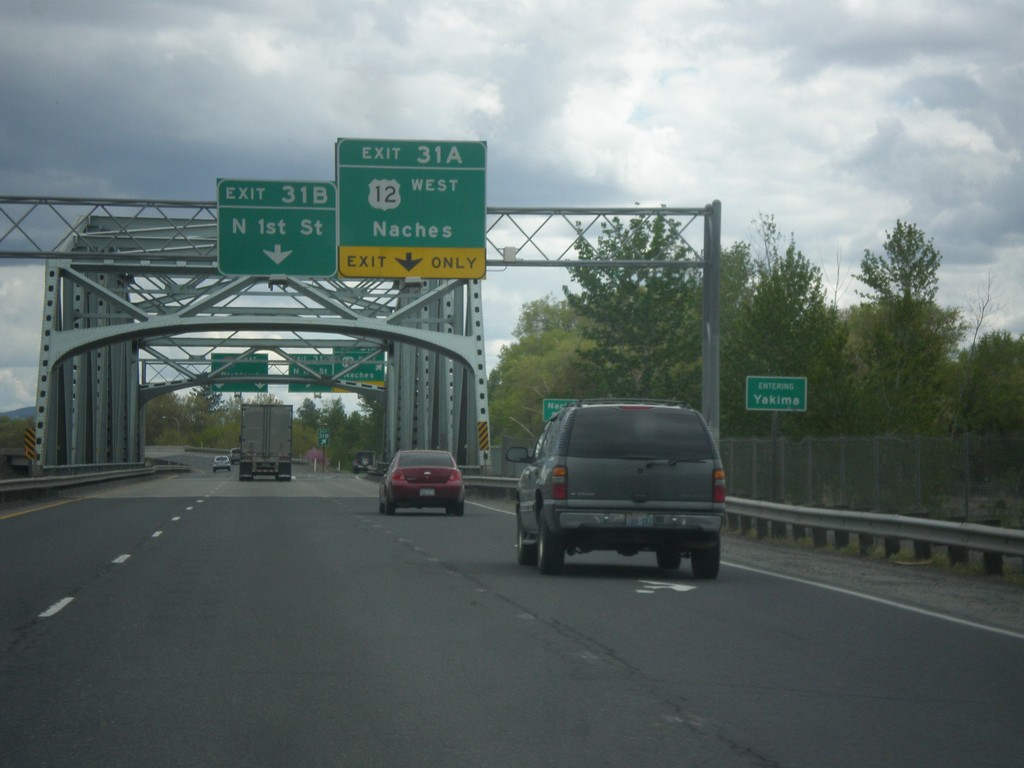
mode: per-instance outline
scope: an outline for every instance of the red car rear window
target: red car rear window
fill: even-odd
[[[445,452],[433,451],[410,451],[402,453],[399,457],[398,467],[454,467],[455,465],[451,456]]]

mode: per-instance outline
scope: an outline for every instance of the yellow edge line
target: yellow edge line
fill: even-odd
[[[0,520],[4,520],[47,509],[65,504],[70,502],[80,500],[77,498],[67,498],[44,505],[30,508],[0,516]]]
[[[63,499],[46,504],[6,514],[0,514],[0,521],[9,519],[35,512],[41,511],[75,501],[102,497],[105,494],[95,494]],[[142,479],[135,484],[143,482]]]

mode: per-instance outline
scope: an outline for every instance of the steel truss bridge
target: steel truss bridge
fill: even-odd
[[[488,468],[490,447],[482,280],[364,279],[224,276],[218,270],[217,205],[207,202],[0,197],[0,256],[5,262],[42,261],[45,265],[37,396],[34,419],[36,460],[44,469],[73,465],[140,463],[143,459],[146,404],[155,397],[180,389],[209,386],[229,392],[245,383],[343,387],[385,403],[385,454],[412,447],[449,449],[461,465]],[[587,267],[639,266],[697,268],[703,270],[703,411],[717,436],[719,407],[718,314],[721,207],[717,201],[701,208],[487,208],[488,274],[514,267],[577,267],[574,245],[580,236],[594,242],[610,218],[662,217],[678,219],[685,238],[695,222],[702,221],[700,248],[690,243],[675,261],[586,262]],[[358,363],[344,353],[348,348],[386,351],[384,386],[352,382],[345,377]],[[245,361],[264,354],[268,361],[265,372],[245,374]],[[336,361],[329,374],[309,360]]]

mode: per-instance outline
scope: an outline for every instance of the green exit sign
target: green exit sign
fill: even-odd
[[[230,353],[212,353],[210,367],[214,381],[212,388],[214,392],[230,392],[263,393],[268,391],[267,379],[269,372],[269,355],[257,352],[244,357]],[[242,378],[248,379],[246,381],[236,380]]]
[[[447,141],[340,138],[336,145],[338,204],[338,266],[341,277],[362,278],[479,279],[485,277],[486,221],[486,143],[482,141]]]
[[[763,376],[748,376],[746,380],[746,409],[766,411],[807,411],[807,381],[805,377]]]
[[[576,402],[576,398],[547,398],[542,401],[542,407],[543,421],[547,421],[567,405]]]
[[[331,182],[234,180],[221,178],[217,183],[218,229],[218,266],[221,273],[230,276],[277,276],[328,277],[337,273],[337,187]]]

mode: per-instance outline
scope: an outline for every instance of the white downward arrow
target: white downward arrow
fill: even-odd
[[[649,594],[658,589],[667,589],[679,592],[685,592],[697,589],[697,587],[689,585],[681,584],[641,580],[641,584],[645,585],[645,588],[637,590],[637,592]]]
[[[274,251],[265,250],[263,251],[265,255],[269,257],[275,264],[279,264],[293,252],[290,250],[283,252],[279,243],[274,246]]]

